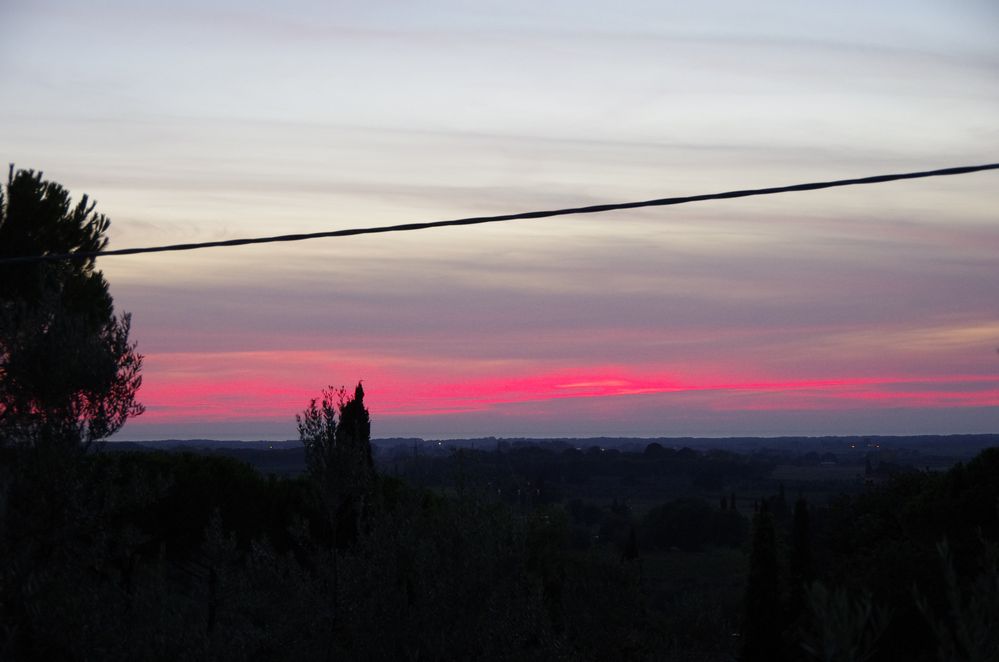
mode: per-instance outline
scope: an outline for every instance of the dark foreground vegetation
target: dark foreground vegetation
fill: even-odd
[[[707,478],[718,499],[689,496],[649,503],[604,498],[608,489],[583,497],[578,485],[600,480],[549,475],[530,449],[453,453],[449,484],[425,486],[375,470],[370,454],[368,419],[360,391],[328,395],[299,419],[309,469],[303,477],[269,477],[232,458],[185,453],[79,451],[60,446],[9,447],[3,451],[0,486],[0,658],[16,660],[584,659],[685,660],[995,660],[999,599],[995,559],[999,533],[999,449],[991,449],[947,472],[906,471],[852,494],[817,504],[775,488],[769,496],[739,497],[731,489],[766,475],[751,456],[654,448],[640,454],[563,456],[611,472],[615,462],[631,462],[631,470],[672,476],[694,488]]]

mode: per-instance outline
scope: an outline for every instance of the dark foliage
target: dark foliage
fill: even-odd
[[[65,446],[83,445],[117,432],[127,418],[142,413],[142,406],[134,400],[139,385],[142,357],[129,342],[130,316],[115,317],[107,283],[91,258],[47,263],[5,265],[0,268],[0,444],[55,444]],[[108,218],[97,213],[85,195],[74,207],[67,191],[57,184],[43,180],[41,173],[11,168],[5,193],[0,192],[0,257],[100,250],[107,244]]]
[[[913,471],[895,473],[888,481],[857,496],[841,497],[826,508],[811,509],[799,498],[789,530],[778,527],[771,538],[767,499],[755,525],[745,624],[744,658],[755,660],[780,654],[790,659],[848,660],[995,660],[994,628],[986,624],[999,619],[999,585],[996,581],[999,516],[999,449],[993,448],[943,474]],[[775,630],[785,632],[782,650],[753,642],[771,642]],[[780,539],[788,538],[786,566]],[[774,623],[760,614],[778,614]]]
[[[731,510],[715,510],[703,499],[687,498],[675,500],[652,509],[643,518],[641,526],[644,544],[652,548],[661,549],[676,548],[693,551],[709,545],[736,546],[744,543],[747,525],[745,518]]]
[[[789,614],[792,619],[797,618],[803,611],[805,607],[805,588],[813,580],[812,555],[812,544],[809,517],[808,504],[804,497],[799,497],[795,503],[790,538],[789,567]]]
[[[4,659],[440,659],[726,659],[733,625],[715,600],[691,591],[693,577],[676,577],[665,594],[646,575],[689,554],[693,571],[710,558],[702,552],[670,552],[648,547],[644,517],[639,524],[623,501],[603,507],[584,501],[519,510],[470,485],[449,497],[375,474],[365,483],[366,509],[352,542],[337,546],[316,480],[264,477],[231,458],[150,452],[66,454],[48,446],[5,449],[0,457],[0,559],[0,641]],[[969,499],[996,499],[997,452],[990,451],[950,474],[900,476],[880,489],[822,508],[808,508],[800,501],[786,531],[765,511],[755,517],[741,640],[744,659],[988,659],[997,607],[994,558],[983,554],[983,542],[995,544],[995,510],[972,508]],[[713,518],[742,515],[692,500],[666,503],[654,518],[671,511],[695,538]],[[626,520],[621,547],[594,541],[582,552],[571,542],[575,526],[592,531],[608,520]],[[812,573],[820,582],[802,592],[804,618],[789,607],[795,581]],[[945,530],[950,541],[943,562],[935,540]],[[898,591],[879,576],[889,571],[904,585]],[[939,531],[917,522],[938,517]],[[904,566],[892,571],[882,559]]]
[[[984,550],[999,538],[999,449],[988,449],[967,464],[959,464],[943,475],[918,472],[897,475],[878,489],[856,498],[842,500],[828,511],[821,534],[820,578],[831,583],[871,593],[875,603],[893,609],[893,616],[882,641],[880,659],[933,659],[934,635],[913,598],[914,586],[929,609],[937,613],[946,612],[948,590],[945,575],[940,570],[939,543],[946,539],[955,579],[959,584],[971,581],[981,572]]]
[[[742,644],[741,659],[745,662],[776,662],[782,659],[780,591],[777,542],[773,515],[765,508],[754,516],[752,546],[746,594],[745,616],[742,634]]]

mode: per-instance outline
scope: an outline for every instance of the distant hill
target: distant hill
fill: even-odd
[[[680,437],[643,438],[627,437],[564,438],[555,439],[490,437],[441,440],[427,440],[420,438],[385,438],[371,441],[376,459],[385,462],[415,453],[422,455],[446,455],[458,448],[472,448],[485,451],[498,451],[527,446],[537,446],[559,450],[571,448],[587,449],[595,447],[640,453],[652,442],[674,449],[687,448],[702,451],[720,449],[738,453],[774,455],[786,458],[815,453],[831,453],[842,459],[862,464],[869,454],[891,453],[911,466],[946,467],[959,460],[969,459],[985,448],[999,446],[999,434],[973,434],[969,435],[858,436],[788,437],[740,437],[718,438]],[[108,442],[99,446],[106,451],[160,451],[223,455],[248,463],[264,474],[297,475],[305,470],[305,455],[299,440],[271,441],[191,439],[185,440],[130,441]]]
[[[145,449],[168,450],[181,449],[188,450],[197,448],[215,450],[226,448],[231,449],[284,449],[301,446],[301,442],[297,440],[273,441],[214,440],[210,439],[169,439],[167,440],[139,441],[116,441],[106,442],[106,448],[113,450],[121,450],[120,446],[127,446],[133,449],[140,447]]]

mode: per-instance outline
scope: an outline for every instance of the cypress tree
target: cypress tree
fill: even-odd
[[[742,632],[742,649],[740,659],[744,662],[779,662],[782,658],[779,588],[775,525],[773,517],[768,511],[765,500],[761,511],[754,517],[752,549],[745,601],[745,613]]]
[[[803,496],[799,496],[794,506],[791,535],[791,543],[789,563],[790,583],[790,601],[789,610],[792,615],[801,613],[805,604],[805,592],[806,584],[812,580],[811,536],[807,501]]]
[[[782,481],[779,485],[779,491],[776,497],[770,499],[770,509],[777,521],[783,524],[786,522],[788,511],[786,500],[784,483]]]
[[[638,546],[636,533],[634,525],[630,525],[628,538],[623,550],[622,557],[624,562],[638,560],[640,555]]]

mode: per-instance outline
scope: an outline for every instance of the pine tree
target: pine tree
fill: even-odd
[[[49,262],[5,265],[0,268],[0,443],[34,446],[55,444],[62,448],[82,448],[119,430],[128,418],[143,413],[143,407],[134,399],[141,382],[142,357],[129,340],[130,318],[126,313],[117,318],[106,281],[92,257]],[[101,251],[107,244],[108,217],[94,212],[94,204],[84,195],[74,207],[68,191],[30,170],[17,171],[11,166],[5,194],[0,190],[0,258]]]

